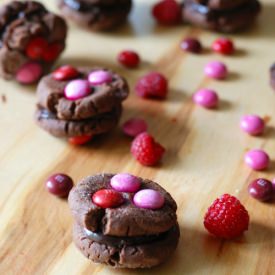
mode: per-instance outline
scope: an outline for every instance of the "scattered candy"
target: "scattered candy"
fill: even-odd
[[[219,100],[219,98],[217,94],[214,90],[208,89],[201,89],[193,95],[193,101],[197,104],[207,108],[212,108],[217,107]]]
[[[37,60],[41,59],[43,54],[46,50],[48,46],[48,42],[42,37],[37,37],[29,41],[28,45],[26,47],[26,53],[29,58]]]
[[[123,65],[130,68],[134,68],[138,66],[140,62],[140,58],[138,54],[136,52],[129,50],[125,50],[127,51],[122,51],[118,56],[118,61]]]
[[[35,62],[30,62],[25,64],[21,67],[20,67],[16,74],[16,80],[21,83],[24,84],[30,84],[34,83],[38,81],[42,75],[43,71],[41,65]]]
[[[178,1],[172,0],[162,0],[155,4],[152,10],[152,14],[158,22],[159,23],[165,25],[174,25],[178,24],[181,20],[181,7],[179,3],[176,2]]]
[[[122,194],[114,190],[110,189],[101,189],[92,195],[92,199],[93,203],[102,208],[115,208],[123,204],[124,200]]]
[[[140,208],[151,209],[158,209],[162,207],[163,207],[165,200],[163,196],[160,192],[150,189],[145,189],[138,191],[134,196],[133,201],[136,206]]]
[[[261,201],[267,201],[271,199],[273,195],[273,188],[272,183],[268,180],[260,178],[261,179],[257,179],[250,183],[248,190],[250,194],[252,197]]]
[[[275,193],[275,177],[272,181],[273,190]]]
[[[248,230],[249,220],[249,216],[247,211],[237,198],[228,194],[223,194],[220,198],[216,199],[213,203],[208,209],[207,213],[205,214],[204,221],[204,226],[209,232],[217,237],[226,239],[230,239],[238,237],[242,235],[244,231]]]
[[[113,189],[120,192],[128,192],[132,193],[137,192],[140,188],[141,183],[139,179],[139,178],[136,177],[130,174],[125,173],[123,174],[118,174],[113,177],[112,178],[110,183]]]
[[[262,170],[266,169],[269,165],[270,159],[267,153],[262,150],[259,150],[255,149],[257,150],[252,150],[246,153],[245,158],[245,163],[254,170]]]
[[[152,72],[145,75],[139,79],[135,87],[137,95],[141,97],[148,98],[153,98],[162,99],[166,98],[168,91],[168,82],[166,78],[161,74],[156,72]]]
[[[261,135],[264,131],[265,127],[265,123],[263,119],[256,115],[246,115],[241,118],[240,125],[241,129],[251,135]]]
[[[69,100],[76,100],[87,96],[91,94],[92,90],[90,86],[89,81],[80,79],[75,79],[77,80],[73,80],[67,84],[64,90],[65,97]]]
[[[60,54],[62,50],[62,46],[58,43],[54,43],[49,45],[48,46],[45,50],[42,55],[43,60],[46,62],[51,62],[55,61]]]
[[[148,166],[152,166],[157,164],[161,159],[165,151],[164,147],[155,141],[153,137],[147,133],[142,133],[135,137],[135,138],[132,143],[131,148],[131,152],[134,157],[143,165]]]
[[[147,126],[146,122],[142,119],[137,118],[133,118],[128,120],[123,124],[122,129],[123,127],[123,132],[127,135],[131,137],[134,137],[138,135],[143,132],[146,132],[147,130]]]
[[[78,70],[75,68],[69,65],[64,65],[53,72],[53,77],[54,79],[59,81],[68,80],[72,79],[78,76],[79,74]]]
[[[225,38],[220,38],[216,40],[215,40],[212,46],[213,51],[226,55],[230,55],[234,53],[235,49],[234,45],[232,41],[232,40]]]
[[[68,175],[62,174],[55,174],[53,175],[47,179],[46,183],[46,187],[49,192],[57,196],[62,197],[67,197],[70,191],[73,187],[73,180]]]
[[[194,38],[187,38],[183,40],[180,45],[182,50],[194,53],[201,53],[202,51],[202,46],[199,40]]]
[[[228,73],[228,71],[226,66],[224,63],[217,61],[211,61],[213,62],[209,62],[205,67],[204,71],[205,75],[211,78],[218,79],[224,79],[227,77]]]
[[[85,136],[80,136],[72,137],[68,138],[68,142],[74,145],[82,145],[86,144],[92,140],[93,136],[89,135],[83,135]]]
[[[104,84],[109,83],[112,81],[112,77],[113,78],[111,73],[107,71],[102,70],[98,70],[98,71],[91,72],[88,77],[89,81],[91,85],[100,85]]]

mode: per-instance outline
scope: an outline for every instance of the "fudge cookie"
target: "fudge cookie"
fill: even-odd
[[[122,101],[126,99],[129,93],[129,88],[125,79],[119,75],[107,69],[101,68],[94,68],[90,69],[84,68],[75,68],[68,66],[63,66],[55,71],[55,72],[44,77],[40,81],[37,89],[38,105],[48,110],[52,113],[55,114],[58,119],[69,120],[81,120],[90,118],[111,111],[115,106],[120,105]],[[65,96],[73,88],[75,93],[86,85],[87,85],[87,94],[76,94],[72,100],[72,94]]]
[[[270,69],[270,82],[273,89],[275,90],[275,65],[274,63]]]
[[[200,4],[192,0],[185,0],[183,7],[183,16],[185,21],[202,27],[208,29],[221,32],[230,33],[240,31],[245,29],[251,26],[260,12],[261,8],[260,4],[258,0],[249,0],[242,4],[231,9],[222,9],[224,10],[211,9],[207,4]]]
[[[65,42],[67,31],[67,27],[65,21],[60,17],[46,10],[42,4],[34,1],[13,1],[0,8],[0,76],[6,79],[10,79],[14,78],[18,81],[24,84],[29,84],[37,81],[51,66],[65,48]]]
[[[176,248],[179,237],[179,228],[176,213],[177,206],[171,195],[156,183],[150,180],[147,180],[127,174],[100,174],[85,178],[70,192],[69,199],[69,203],[75,222],[73,233],[74,242],[84,255],[95,262],[108,264],[115,267],[136,268],[148,268],[159,264],[167,259]]]
[[[125,22],[130,11],[131,10],[132,2],[131,0],[58,0],[58,4],[59,8],[64,16],[82,26],[94,31],[103,31],[112,29]]]

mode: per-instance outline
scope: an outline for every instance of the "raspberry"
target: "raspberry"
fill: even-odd
[[[126,67],[130,68],[134,68],[138,66],[140,62],[140,58],[138,54],[136,52],[128,50],[127,50],[119,53],[118,58],[117,58],[120,63]]]
[[[181,8],[179,4],[174,0],[163,0],[154,5],[153,10],[152,8],[152,13],[155,18],[160,24],[167,25],[174,25],[178,24],[181,20]]]
[[[141,97],[148,98],[154,98],[163,99],[167,96],[168,90],[168,82],[166,78],[161,74],[156,72],[151,72],[140,78],[137,83],[135,89],[136,89],[136,93]]]
[[[209,208],[204,218],[204,225],[207,230],[214,235],[218,237],[226,239],[230,239],[238,237],[244,233],[248,228],[249,220],[249,216],[247,211],[237,198],[228,194],[223,194],[220,198],[216,199],[213,203]]]
[[[140,134],[133,140],[131,147],[131,152],[134,157],[143,165],[148,166],[152,166],[158,163],[162,157],[165,151],[164,147],[163,147],[158,143],[156,142],[152,136],[145,132]]]

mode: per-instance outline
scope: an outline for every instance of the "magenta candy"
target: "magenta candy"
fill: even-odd
[[[90,93],[91,95],[92,90],[88,81],[87,80],[77,79],[69,82],[66,86],[64,91],[65,97],[69,100],[75,100],[88,96]]]
[[[250,183],[249,187],[248,188],[249,193],[252,197],[261,201],[267,201],[271,199],[273,195],[273,190],[272,183],[268,180],[261,178],[259,179],[257,179]]]
[[[210,62],[205,66],[204,71],[205,75],[211,78],[218,79],[224,79],[227,77],[228,73],[228,71],[226,66],[224,63],[217,61],[214,61]]]
[[[112,80],[112,74],[110,72],[102,70],[98,70],[98,71],[91,72],[88,77],[89,81],[91,85],[101,85],[106,83],[110,83]]]
[[[202,89],[198,91],[193,95],[193,101],[197,104],[207,108],[213,108],[217,106],[219,101],[219,98],[217,94],[214,90],[208,89]]]
[[[259,150],[255,149],[257,150],[252,150],[246,153],[245,158],[245,163],[254,170],[262,170],[266,169],[269,165],[270,159],[267,153],[262,150]]]
[[[246,115],[241,118],[240,125],[241,129],[251,135],[259,135],[263,133],[264,132],[265,124],[264,120],[258,116],[256,115]]]
[[[275,193],[275,177],[272,181],[273,190]]]
[[[42,75],[43,72],[42,67],[39,63],[33,62],[29,62],[20,67],[16,74],[16,80],[21,83],[24,84],[30,84],[34,83],[38,81]]]
[[[143,132],[146,132],[147,130],[147,126],[146,122],[142,119],[137,118],[133,118],[128,120],[123,124],[122,129],[123,127],[123,132],[127,135],[131,137],[134,137]]]
[[[122,174],[118,174],[113,177],[112,178],[110,183],[113,189],[119,192],[127,192],[132,193],[137,192],[140,188],[141,183],[139,179],[139,178],[136,177],[130,174],[124,173],[120,173]]]
[[[150,189],[144,189],[139,191],[135,194],[135,195],[133,199],[134,204],[138,207],[140,208],[151,209],[157,209],[161,208],[164,204],[165,200],[163,196],[160,192]]]

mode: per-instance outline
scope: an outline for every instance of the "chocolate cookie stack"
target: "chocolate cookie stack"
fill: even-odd
[[[112,29],[120,25],[125,22],[129,13],[131,9],[132,4],[132,0],[58,0],[58,4],[59,8],[64,16],[82,26],[94,31],[104,31]]]
[[[13,1],[0,8],[0,30],[1,34],[0,41],[0,76],[6,79],[16,78],[16,80],[24,84],[29,84],[37,81],[51,66],[65,48],[65,42],[67,31],[67,27],[65,21],[60,17],[46,10],[42,4],[34,1]]]
[[[52,73],[42,78],[37,89],[38,103],[35,118],[38,125],[53,135],[59,137],[92,137],[92,136],[105,133],[113,129],[117,124],[120,118],[122,109],[122,101],[128,97],[129,89],[126,80],[117,74],[109,70],[102,68],[76,68],[69,66],[63,66]]]
[[[208,29],[227,33],[236,32],[247,28],[252,25],[260,11],[261,7],[258,0],[185,0],[183,7],[183,16],[185,21],[198,26]]]
[[[127,268],[147,268],[155,266],[167,260],[177,246],[179,238],[179,227],[176,214],[177,205],[171,196],[161,187],[157,183],[127,174],[98,174],[100,175],[90,176],[84,179],[70,192],[69,199],[69,203],[74,219],[73,239],[76,245],[85,256],[96,263],[103,263],[114,267]]]

